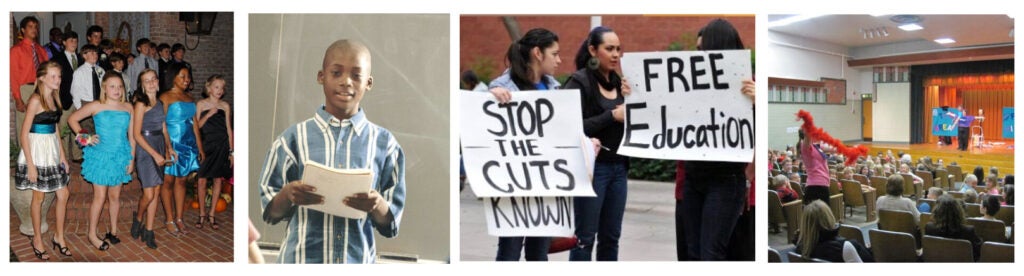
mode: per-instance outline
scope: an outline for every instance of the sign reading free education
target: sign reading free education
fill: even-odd
[[[959,109],[946,107],[946,108],[940,107],[938,108],[933,108],[932,115],[932,134],[936,136],[957,136],[958,132],[958,128],[957,119],[963,114]]]
[[[490,93],[460,91],[460,119],[462,152],[466,173],[473,190],[478,197],[543,196],[595,196],[591,187],[587,161],[584,154],[585,150],[579,90],[551,90],[532,92],[513,92],[511,102],[500,105]]]
[[[694,51],[627,53],[622,57],[622,70],[631,87],[631,95],[625,98],[625,134],[617,153],[634,157],[681,160],[749,162],[753,159],[755,126],[752,101],[740,92],[743,80],[751,79],[750,50],[730,50],[726,51]]]

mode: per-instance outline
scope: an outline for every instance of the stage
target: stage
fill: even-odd
[[[848,142],[848,145],[862,144],[868,147],[870,156],[875,156],[881,151],[884,155],[887,150],[892,150],[895,156],[901,151],[910,154],[915,164],[921,157],[930,156],[935,164],[941,158],[948,167],[952,161],[956,161],[965,173],[972,172],[975,166],[984,166],[987,175],[989,166],[998,166],[1000,177],[1014,172],[1014,142],[1001,140],[987,142],[985,147],[979,148],[973,146],[966,151],[958,151],[955,145],[921,144],[905,144],[858,142]]]

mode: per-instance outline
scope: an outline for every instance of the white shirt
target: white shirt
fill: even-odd
[[[86,102],[94,101],[93,96],[93,89],[92,76],[93,68],[95,68],[98,72],[97,76],[101,82],[105,73],[103,69],[96,64],[84,63],[79,66],[79,68],[74,71],[73,79],[71,89],[71,93],[73,97],[73,104],[76,109],[80,109],[83,101]]]
[[[77,54],[74,52],[69,52],[65,51],[64,53],[69,63],[72,67],[72,70],[76,70],[78,66],[80,66],[79,62],[77,59]]]

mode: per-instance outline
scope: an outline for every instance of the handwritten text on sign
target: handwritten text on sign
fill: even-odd
[[[554,90],[538,92],[513,92],[512,101],[505,104],[498,104],[490,93],[461,92],[460,117],[462,153],[468,179],[476,195],[480,197],[524,196],[594,196],[590,183],[582,145],[582,118],[578,90]]]
[[[532,236],[555,237],[571,237],[574,233],[574,215],[572,197],[493,197],[484,199],[486,221],[488,226],[488,234],[494,236]]]
[[[636,157],[681,160],[751,162],[754,151],[754,115],[752,101],[740,92],[743,80],[751,79],[750,51],[746,50],[727,51],[699,51],[626,53],[622,59],[622,70],[632,89],[632,94],[625,99],[625,132],[618,153]]]

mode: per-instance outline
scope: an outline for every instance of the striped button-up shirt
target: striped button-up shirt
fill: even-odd
[[[376,254],[373,230],[377,230],[382,236],[390,238],[397,236],[405,202],[405,160],[403,151],[393,135],[387,130],[368,121],[362,109],[350,119],[340,120],[329,114],[322,107],[317,110],[315,116],[289,128],[275,140],[269,151],[259,179],[264,221],[272,224],[279,223],[269,219],[267,208],[273,197],[289,182],[301,180],[305,162],[313,162],[336,168],[347,169],[370,169],[373,173],[372,187],[389,203],[389,213],[394,218],[389,224],[377,224],[368,216],[364,219],[350,219],[327,214],[296,205],[282,220],[288,220],[287,229],[278,259],[278,263],[371,263],[375,261]]]

